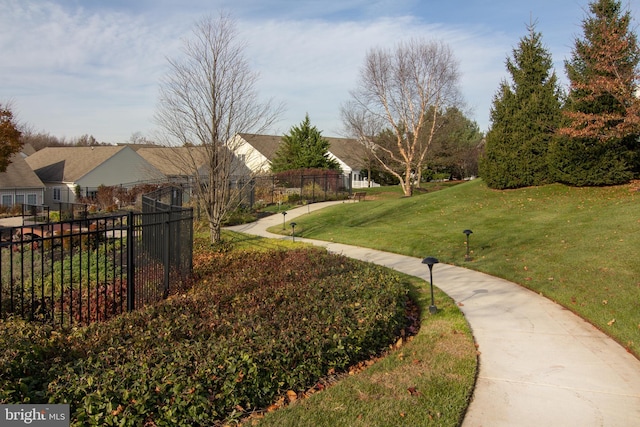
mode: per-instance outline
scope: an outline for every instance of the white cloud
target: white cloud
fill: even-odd
[[[21,120],[57,136],[75,137],[87,133],[102,141],[116,142],[125,141],[137,130],[150,135],[160,77],[166,69],[166,57],[176,57],[183,36],[188,36],[194,21],[218,10],[211,10],[210,2],[153,2],[130,5],[126,2],[108,3],[114,9],[107,9],[104,3],[78,3],[103,9],[73,8],[51,1],[3,0],[0,4],[0,50],[4,53],[0,66],[0,97],[13,99]],[[339,135],[341,127],[339,109],[357,83],[358,73],[368,49],[379,46],[390,46],[409,38],[440,39],[449,44],[460,63],[462,92],[482,129],[486,129],[492,96],[505,74],[504,60],[518,40],[511,34],[497,32],[481,25],[457,25],[429,24],[414,16],[372,17],[376,7],[391,12],[404,9],[387,0],[373,3],[360,0],[345,2],[306,2],[304,6],[294,7],[288,2],[269,2],[272,18],[255,15],[256,11],[264,12],[265,2],[257,1],[227,2],[229,9],[237,8],[238,29],[248,44],[247,53],[255,70],[261,74],[258,88],[262,96],[287,103],[287,111],[273,132],[285,132],[309,114],[312,122],[328,136]],[[313,16],[313,10],[322,16],[342,14],[340,19],[301,19],[300,15]],[[288,10],[285,18],[275,19],[275,11]],[[402,3],[417,6],[420,2],[406,0]]]
[[[382,46],[391,46],[409,38],[422,38],[428,40],[442,40],[450,45],[460,64],[462,91],[472,109],[479,113],[477,119],[485,128],[488,120],[488,108],[492,95],[504,73],[496,69],[496,62],[503,64],[509,41],[504,35],[494,35],[480,28],[465,29],[440,25],[427,25],[411,17],[383,18],[370,21],[330,23],[316,20],[255,23],[243,26],[243,33],[250,43],[249,52],[262,78],[260,85],[263,93],[269,96],[285,96],[289,110],[280,124],[280,132],[300,122],[308,112],[313,123],[327,135],[338,135],[342,127],[339,116],[340,105],[349,99],[349,91],[356,88],[359,71],[367,51],[372,48]]]

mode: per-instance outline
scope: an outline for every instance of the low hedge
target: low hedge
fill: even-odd
[[[188,292],[142,310],[124,315],[110,321],[72,330],[56,331],[49,327],[17,321],[0,321],[0,403],[71,403],[73,425],[211,425],[243,416],[250,412],[267,406],[288,390],[301,391],[310,387],[328,373],[340,371],[387,348],[405,325],[406,287],[397,275],[383,268],[330,254],[323,250],[310,248],[284,251],[212,254],[204,260],[199,258],[200,282]]]

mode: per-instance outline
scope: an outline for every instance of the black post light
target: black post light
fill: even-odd
[[[292,237],[294,243],[295,241],[295,226],[297,225],[296,222],[291,222],[290,224],[292,228]]]
[[[434,301],[433,282],[432,275],[432,271],[433,265],[439,263],[439,262],[436,258],[432,257],[427,257],[423,259],[422,263],[428,265],[430,273],[430,277],[431,299],[431,305],[429,306],[429,310],[430,314],[434,314],[437,313],[437,308]]]
[[[285,230],[285,219],[287,212],[285,211],[282,212],[283,218],[283,228],[281,229]]]
[[[466,252],[465,261],[471,261],[470,252],[469,239],[469,235],[473,233],[470,229],[466,229],[462,232],[466,235]]]

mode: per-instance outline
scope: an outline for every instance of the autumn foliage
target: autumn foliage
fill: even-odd
[[[590,4],[591,15],[583,21],[584,37],[576,41],[572,57],[566,64],[566,70],[571,84],[564,112],[566,123],[558,132],[558,138],[551,151],[550,161],[553,165],[557,181],[578,186],[623,184],[640,175],[640,100],[637,96],[638,82],[638,65],[640,54],[636,35],[630,27],[631,15],[629,11],[623,13],[620,2],[613,0],[598,0]]]
[[[21,133],[18,129],[13,113],[9,107],[0,103],[0,172],[4,172],[8,166],[12,155],[19,152],[22,147],[22,143],[20,139]]]

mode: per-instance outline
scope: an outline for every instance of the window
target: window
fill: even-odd
[[[57,201],[61,201],[61,191],[59,187],[53,187],[53,200]]]
[[[27,197],[27,203],[32,205],[36,205],[37,203],[37,194],[28,194]]]
[[[2,195],[2,206],[9,207],[11,207],[13,204],[13,196],[10,194],[6,194]]]
[[[16,194],[15,197],[15,203],[16,205],[20,204],[24,204],[25,196],[22,194]]]

